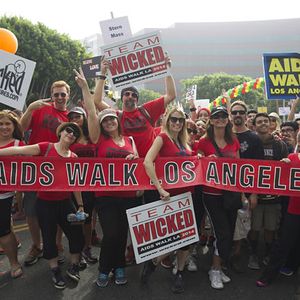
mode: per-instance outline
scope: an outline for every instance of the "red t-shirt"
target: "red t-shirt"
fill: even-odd
[[[4,149],[9,147],[18,146],[22,146],[27,145],[22,141],[20,141],[16,139],[16,140],[13,141],[3,146],[0,146],[0,149]],[[1,193],[2,195],[0,198],[0,199],[5,198],[6,198],[10,197],[14,195],[14,192],[0,191],[0,195]]]
[[[79,157],[95,157],[95,145],[90,143],[86,144],[75,143],[70,146],[70,150],[74,153]]]
[[[214,154],[218,156],[217,152],[214,146],[209,139],[208,139],[204,137],[200,139],[198,143],[198,147],[197,151],[199,151],[203,152],[205,156],[208,156]],[[226,157],[236,158],[238,152],[240,148],[240,145],[238,139],[234,139],[234,140],[233,144],[228,144],[223,148],[219,148],[223,156]],[[203,188],[203,192],[207,194],[220,195],[222,194],[221,190],[213,188],[214,187],[204,186]]]
[[[300,215],[300,197],[292,196],[291,195],[289,202],[288,209],[288,213],[296,215]],[[291,161],[291,163],[296,162],[300,162],[299,155],[298,153],[291,153],[293,154],[289,154],[288,157]]]
[[[60,191],[54,192],[44,191],[40,191],[37,193],[37,197],[43,200],[53,201],[57,201],[69,199],[71,198],[72,191]],[[38,145],[40,149],[40,156],[45,156],[46,153],[48,148],[49,144],[51,144],[50,148],[46,156],[49,157],[57,157],[66,158],[59,155],[54,146],[54,144],[47,142],[41,142],[43,143],[38,143]],[[77,157],[75,153],[71,152],[71,156],[69,157]]]
[[[182,145],[178,146],[168,137],[166,133],[160,133],[158,136],[162,138],[163,142],[162,148],[160,149],[159,154],[160,157],[169,157],[188,156],[192,156],[192,151],[183,147]],[[173,189],[167,189],[171,196],[173,196],[178,195],[189,191],[193,193],[194,192],[194,188],[193,186],[190,186],[181,188]]]
[[[96,155],[97,157],[108,158],[124,158],[128,155],[134,153],[132,145],[132,141],[130,137],[124,136],[125,145],[124,146],[120,146],[115,143],[111,137],[106,137],[102,135],[101,134],[97,144],[96,145]],[[101,197],[105,196],[114,197],[120,197],[129,198],[137,196],[135,191],[120,191],[116,192],[108,191],[96,191],[95,194],[96,197]]]
[[[34,144],[46,141],[49,142],[57,142],[56,130],[59,125],[64,122],[68,121],[67,115],[68,111],[62,111],[55,109],[52,102],[51,106],[45,106],[41,108],[36,110],[32,113],[32,117],[30,125],[28,130],[32,129],[30,136],[28,144]]]
[[[121,125],[124,135],[133,137],[135,141],[138,153],[140,157],[145,157],[153,142],[155,138],[155,133],[154,128],[148,120],[140,111],[137,109],[131,112],[122,111]],[[146,109],[150,116],[153,123],[155,123],[164,112],[164,97],[162,97],[146,103],[141,105]]]

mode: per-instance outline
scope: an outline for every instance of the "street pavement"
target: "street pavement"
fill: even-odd
[[[160,267],[153,273],[148,285],[144,286],[140,284],[139,276],[141,271],[142,265],[127,266],[126,271],[128,278],[128,284],[124,286],[116,286],[112,280],[106,288],[100,288],[96,286],[95,281],[97,274],[97,264],[88,266],[85,270],[80,273],[81,279],[79,283],[75,284],[67,279],[67,288],[62,291],[55,289],[52,283],[49,269],[46,260],[40,259],[38,263],[29,267],[24,267],[24,275],[18,279],[11,279],[8,272],[4,275],[0,276],[0,300],[17,300],[15,299],[30,300],[40,299],[44,300],[65,299],[81,299],[85,300],[94,299],[108,300],[120,299],[124,300],[128,299],[132,300],[139,299],[147,300],[153,299],[158,300],[162,299],[209,300],[235,300],[239,299],[246,300],[293,300],[298,280],[297,276],[287,277],[280,275],[278,279],[269,287],[265,288],[256,288],[255,281],[259,276],[260,272],[251,270],[246,267],[247,247],[243,247],[243,252],[245,257],[244,261],[246,273],[238,274],[229,269],[226,273],[231,277],[232,282],[226,284],[224,290],[215,290],[210,287],[207,273],[209,268],[211,253],[204,255],[200,254],[197,262],[198,268],[197,272],[184,271],[185,291],[183,294],[176,295],[172,293],[171,288],[173,276],[170,271]],[[15,228],[17,234],[22,243],[19,253],[20,262],[23,262],[25,256],[31,244],[28,229],[24,222],[18,222]],[[0,271],[9,270],[8,260],[3,254],[0,258]],[[64,275],[68,265],[68,258],[62,267]],[[100,248],[95,246],[93,250],[95,254],[99,254]],[[68,246],[64,237],[65,251],[67,253]]]

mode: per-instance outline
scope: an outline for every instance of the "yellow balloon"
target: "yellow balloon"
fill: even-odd
[[[18,42],[16,36],[10,31],[4,28],[0,28],[0,50],[3,50],[10,53],[15,54],[18,48]]]

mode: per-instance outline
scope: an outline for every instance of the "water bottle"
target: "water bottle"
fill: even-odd
[[[88,216],[88,214],[84,212],[80,211],[78,211],[78,213],[77,211],[75,215],[75,213],[71,213],[67,215],[67,218],[68,222],[73,223],[85,221]]]
[[[244,211],[248,211],[249,209],[249,203],[248,199],[245,199],[242,203],[242,210]]]

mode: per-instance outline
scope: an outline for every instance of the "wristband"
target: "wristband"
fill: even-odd
[[[84,207],[84,205],[83,204],[79,204],[78,207]]]
[[[194,107],[189,109],[190,111],[191,112],[196,111],[196,108]]]
[[[106,80],[106,75],[99,75],[98,78],[102,80]]]

